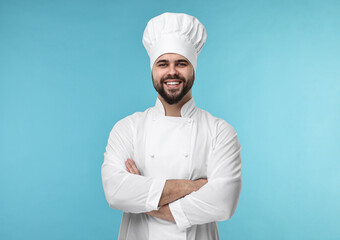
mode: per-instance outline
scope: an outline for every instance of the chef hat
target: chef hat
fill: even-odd
[[[187,58],[193,66],[193,67],[196,72],[197,58],[206,40],[207,36],[205,28],[195,17],[182,13],[164,13],[151,19],[148,23],[144,31],[143,38],[143,44],[147,51],[150,58],[150,67],[152,68],[154,63],[158,57],[166,53],[177,53]]]

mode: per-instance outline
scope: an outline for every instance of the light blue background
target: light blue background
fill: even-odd
[[[340,239],[339,119],[340,115],[340,1],[193,1],[65,1],[0,1],[0,239],[117,239],[122,212],[108,208],[103,192],[100,171],[108,135],[115,122],[126,116],[154,105],[157,95],[152,85],[148,56],[141,42],[144,29],[149,19],[164,12],[184,12],[195,16],[207,27],[208,39],[199,58],[193,94],[197,106],[229,122],[237,130],[242,148],[243,172],[243,187],[238,207],[231,220],[219,223],[220,239]]]

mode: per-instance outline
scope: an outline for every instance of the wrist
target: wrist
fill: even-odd
[[[196,182],[193,180],[185,180],[186,182],[186,184],[184,184],[185,188],[184,190],[185,194],[186,195],[187,195],[197,190]]]

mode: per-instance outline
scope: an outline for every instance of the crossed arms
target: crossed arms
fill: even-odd
[[[194,191],[198,191],[201,187],[207,183],[207,179],[189,180],[184,180],[178,179],[180,180],[166,180],[158,206],[161,207],[157,210],[155,210],[148,212],[144,212],[151,216],[163,219],[169,221],[175,222],[175,221],[169,207],[169,203],[181,198],[193,192]],[[128,159],[125,163],[127,171],[132,174],[141,175],[135,163],[132,159]]]
[[[181,229],[185,229],[193,225],[225,220],[230,218],[233,214],[237,205],[241,189],[242,178],[241,177],[241,163],[240,152],[241,148],[238,142],[237,134],[233,128],[225,122],[222,122],[217,126],[216,135],[213,140],[213,145],[211,157],[207,161],[207,177],[208,181],[201,180],[197,181],[185,180],[170,180],[147,177],[138,174],[138,165],[129,170],[125,163],[127,159],[132,159],[134,151],[133,146],[133,121],[128,117],[121,120],[115,125],[110,134],[104,157],[104,162],[102,166],[102,180],[105,196],[110,207],[124,212],[137,213],[144,213],[167,220],[176,222],[177,226]]]

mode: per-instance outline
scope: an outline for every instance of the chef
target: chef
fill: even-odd
[[[186,239],[211,240],[218,239],[217,221],[223,221],[231,218],[237,206],[242,184],[240,146],[237,134],[233,127],[224,120],[213,116],[206,111],[196,107],[192,94],[192,87],[194,82],[198,56],[206,40],[207,35],[204,27],[195,17],[180,13],[164,13],[150,20],[147,25],[143,37],[143,43],[149,55],[153,84],[158,94],[155,105],[142,112],[137,112],[124,118],[116,123],[110,133],[101,170],[103,187],[106,199],[110,207],[124,212],[120,227],[119,240],[160,240],[167,239],[182,240]]]

